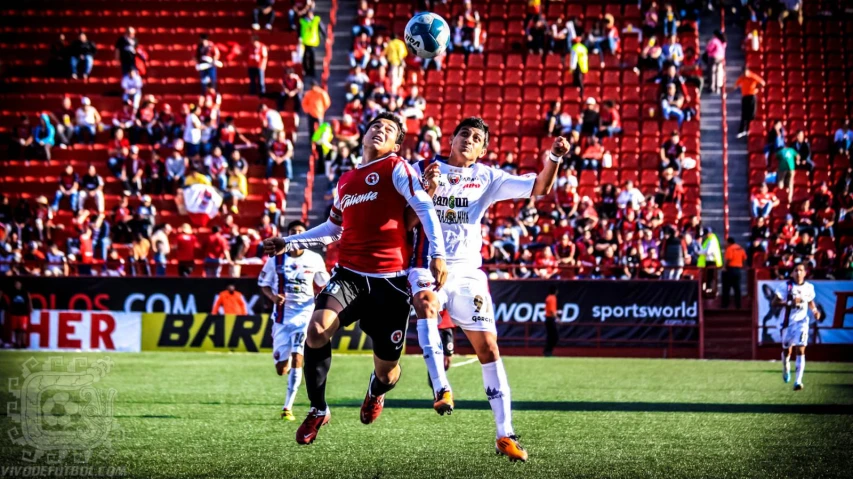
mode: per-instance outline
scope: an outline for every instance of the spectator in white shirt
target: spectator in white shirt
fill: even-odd
[[[88,133],[88,144],[94,144],[96,132],[101,121],[101,117],[97,109],[91,105],[91,100],[87,97],[82,97],[81,102],[81,106],[76,110],[75,135],[80,142],[82,142],[84,131]]]
[[[265,104],[261,104],[258,109],[259,114],[260,113],[263,131],[262,132],[262,137],[267,145],[268,145],[278,137],[279,132],[283,131],[284,127],[282,119],[278,111],[271,109]]]
[[[669,38],[663,48],[663,55],[665,59],[678,67],[680,67],[684,59],[684,52],[682,47],[678,41],[677,35],[671,35]]]
[[[638,212],[645,200],[641,191],[634,187],[633,181],[629,180],[626,181],[623,189],[617,198],[617,206],[621,209],[630,208]]]
[[[186,116],[186,120],[184,128],[184,134],[183,139],[185,143],[187,156],[192,157],[199,154],[201,141],[201,129],[203,125],[199,117],[201,110],[199,106],[191,106],[190,113]]]

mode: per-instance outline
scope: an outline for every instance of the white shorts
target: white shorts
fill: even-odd
[[[783,329],[782,334],[782,347],[785,349],[795,346],[807,346],[809,335],[809,321],[798,321],[790,324],[788,327]]]
[[[470,268],[460,269],[449,268],[449,273],[446,283],[437,293],[440,304],[440,309],[446,309],[454,323],[464,330],[496,332],[493,303],[488,286],[488,278],[482,270]],[[410,268],[408,275],[408,280],[412,295],[424,290],[433,289],[435,281],[430,271],[424,268]]]
[[[313,313],[313,303],[310,308],[300,311],[291,311],[285,310],[285,318],[283,323],[272,322],[273,359],[275,363],[286,361],[294,354],[303,354],[307,328]]]

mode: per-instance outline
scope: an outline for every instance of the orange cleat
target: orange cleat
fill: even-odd
[[[309,412],[306,418],[297,430],[296,435],[296,442],[303,445],[311,444],[315,440],[319,430],[321,427],[329,423],[330,419],[330,411],[326,409],[325,413],[321,415],[317,410],[318,409],[312,407]]]
[[[451,415],[453,411],[454,405],[453,396],[451,390],[447,389],[443,389],[437,393],[436,398],[434,404],[434,408],[437,413],[441,415]]]
[[[501,454],[507,456],[511,462],[519,461],[526,462],[528,458],[528,454],[518,441],[519,441],[519,437],[515,435],[510,435],[512,436],[502,437],[496,441],[496,453],[500,455]]]
[[[360,410],[360,419],[362,423],[366,425],[375,422],[382,412],[384,405],[384,395],[372,396],[368,390]]]

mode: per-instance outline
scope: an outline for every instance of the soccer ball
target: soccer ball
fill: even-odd
[[[448,47],[450,36],[450,28],[446,21],[440,16],[433,13],[423,12],[415,15],[407,24],[405,30],[405,42],[410,52],[421,58],[427,59],[436,57],[444,53]]]

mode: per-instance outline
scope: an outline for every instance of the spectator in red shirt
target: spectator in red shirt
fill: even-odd
[[[9,160],[21,159],[23,154],[28,150],[33,141],[32,127],[29,118],[25,115],[21,115],[18,122],[13,131],[12,138],[9,144],[8,150]]]
[[[334,132],[336,142],[343,142],[351,149],[357,149],[360,134],[358,126],[351,115],[344,114],[341,121],[334,121]]]
[[[125,161],[122,169],[120,178],[124,183],[124,188],[137,196],[141,195],[143,184],[142,185],[146,167],[145,161],[140,158],[138,146],[134,145],[130,148],[129,155]]]
[[[71,210],[76,212],[78,208],[79,182],[79,176],[74,170],[72,165],[68,164],[65,168],[64,172],[59,179],[59,186],[54,198],[52,208],[54,211],[58,211],[60,203],[63,197],[68,197],[70,201]]]
[[[640,266],[639,279],[660,279],[663,269],[661,262],[658,259],[658,253],[657,249],[651,249],[645,253],[648,255],[641,261]]]
[[[774,193],[770,191],[768,186],[766,183],[762,183],[758,190],[752,194],[752,209],[753,217],[757,218],[762,217],[768,217],[773,208],[779,205],[780,202]]]
[[[550,247],[545,247],[537,256],[533,264],[535,276],[542,279],[549,279],[557,270],[558,261],[554,256]]]
[[[113,117],[112,123],[114,133],[121,129],[126,136],[129,133],[134,124],[134,111],[132,102],[128,100],[123,103],[122,107]]]
[[[248,48],[248,72],[250,84],[249,91],[251,95],[257,94],[262,97],[265,93],[265,72],[268,60],[268,50],[267,46],[261,43],[257,35],[253,35],[251,43]]]
[[[286,208],[286,194],[279,188],[277,179],[271,178],[267,181],[268,187],[264,204],[266,210],[265,215],[270,216],[273,224],[277,225],[281,224],[281,216]]]
[[[194,268],[194,263],[195,255],[199,245],[190,225],[185,222],[181,227],[176,239],[176,254],[175,256],[178,261],[178,271],[180,276],[190,276]]]
[[[205,256],[204,260],[205,266],[205,277],[220,277],[223,262],[226,264],[231,262],[228,244],[227,240],[221,233],[219,226],[214,226],[211,230],[212,232],[205,247]]]
[[[604,148],[600,143],[599,136],[591,136],[587,145],[582,154],[582,169],[587,170],[599,170],[601,167],[601,163],[606,152]]]
[[[292,159],[294,151],[293,145],[287,137],[284,131],[278,133],[273,143],[269,147],[266,172],[266,179],[273,177],[275,166],[282,165],[284,169],[284,178],[283,183],[285,192],[289,191],[289,186],[293,176]]]
[[[621,122],[621,118],[613,100],[607,100],[602,103],[602,108],[600,112],[600,123],[598,133],[598,137],[610,137],[622,133]]]
[[[92,269],[92,264],[94,261],[94,248],[91,228],[87,227],[82,230],[82,231],[79,237],[79,254],[78,275],[91,275]]]
[[[818,232],[818,236],[827,236],[834,239],[835,236],[833,227],[835,222],[836,213],[828,204],[822,209],[817,211],[815,215],[816,217],[816,225]]]
[[[292,111],[298,115],[301,113],[302,94],[304,87],[303,83],[300,77],[294,72],[293,68],[286,68],[285,74],[281,81],[282,91],[278,100],[277,105],[279,111],[285,111],[286,104],[289,100],[293,104]]]
[[[671,203],[680,204],[683,194],[682,180],[675,175],[675,170],[671,167],[666,167],[661,173],[659,186],[656,194],[657,196],[656,201],[658,204]]]

